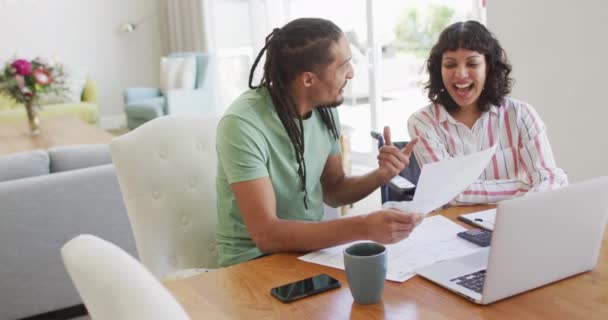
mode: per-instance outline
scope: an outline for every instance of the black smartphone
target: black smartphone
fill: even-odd
[[[271,289],[271,294],[281,301],[286,303],[332,289],[340,287],[341,285],[337,279],[333,278],[326,274],[321,274],[315,276],[277,287]]]

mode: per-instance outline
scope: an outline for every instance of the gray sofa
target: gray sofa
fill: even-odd
[[[52,148],[47,151],[40,150],[0,157],[0,319],[13,319],[45,313],[81,304],[81,300],[70,279],[61,260],[60,249],[70,238],[82,233],[90,233],[111,241],[137,257],[131,229],[107,145],[84,145]]]

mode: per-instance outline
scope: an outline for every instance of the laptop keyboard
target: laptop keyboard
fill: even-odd
[[[457,284],[476,292],[482,294],[483,284],[485,280],[485,276],[486,270],[483,270],[472,273],[456,278],[449,280]]]

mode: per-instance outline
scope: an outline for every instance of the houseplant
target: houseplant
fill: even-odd
[[[40,123],[38,117],[38,103],[41,96],[45,94],[53,94],[59,96],[65,95],[66,90],[63,67],[61,64],[52,64],[38,57],[32,60],[22,59],[16,58],[8,61],[0,72],[0,93],[9,97],[24,105],[27,111],[28,120],[31,134],[37,136],[40,132]]]

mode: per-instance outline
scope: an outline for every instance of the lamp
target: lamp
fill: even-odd
[[[122,32],[129,33],[133,32],[135,30],[136,26],[134,23],[127,23],[123,25],[122,25],[120,29]]]
[[[135,22],[128,22],[124,24],[120,27],[120,30],[125,33],[131,33],[135,31],[138,27],[150,18],[156,14],[156,12],[154,12],[140,19],[139,21]]]

